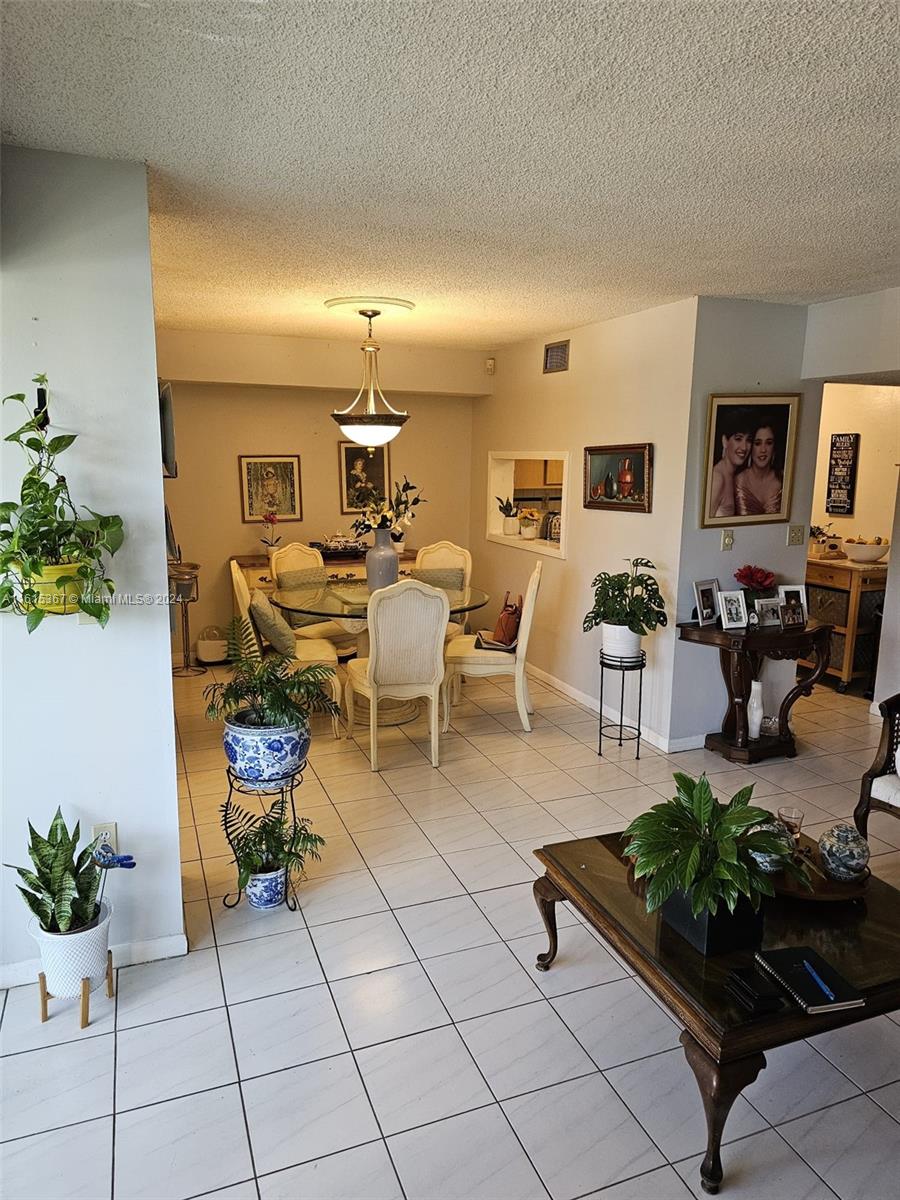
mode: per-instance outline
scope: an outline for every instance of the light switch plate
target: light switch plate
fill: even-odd
[[[732,551],[734,544],[734,531],[731,529],[722,529],[721,534],[721,542],[720,549],[723,551]]]
[[[787,536],[787,545],[793,547],[802,546],[807,542],[806,525],[789,525]]]

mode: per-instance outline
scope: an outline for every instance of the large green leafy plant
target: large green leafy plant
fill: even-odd
[[[119,549],[124,538],[122,518],[116,515],[105,516],[82,506],[88,517],[82,516],[71,497],[68,484],[57,465],[57,458],[75,442],[77,434],[49,435],[46,412],[32,417],[25,394],[17,393],[3,399],[21,404],[29,415],[26,421],[4,439],[20,446],[29,462],[21,484],[19,501],[0,502],[0,610],[25,614],[28,631],[32,633],[46,616],[46,610],[37,604],[46,587],[41,581],[45,568],[71,564],[71,570],[56,578],[53,585],[58,588],[77,582],[81,590],[75,604],[104,627],[110,614],[109,597],[114,590],[113,580],[107,577],[105,560]],[[46,388],[47,376],[37,374],[32,381]]]
[[[628,840],[623,853],[633,857],[635,878],[647,877],[646,904],[649,913],[660,907],[677,888],[689,895],[695,918],[706,909],[714,915],[721,900],[732,913],[741,895],[746,896],[756,911],[762,897],[775,895],[771,879],[753,856],[753,852],[775,856],[782,870],[808,886],[806,867],[794,859],[792,843],[775,832],[756,827],[771,821],[771,813],[749,804],[754,785],[739,790],[726,805],[716,800],[705,775],[696,781],[686,774],[675,772],[676,795],[672,800],[654,806],[634,819],[622,835]]]
[[[93,922],[97,914],[97,897],[103,873],[92,856],[96,843],[92,842],[76,855],[80,834],[80,822],[76,824],[70,836],[59,807],[45,839],[29,823],[30,841],[28,853],[34,868],[13,867],[25,885],[17,888],[46,933],[69,933],[78,931]]]
[[[211,720],[240,716],[242,723],[252,726],[307,727],[310,712],[320,712],[335,716],[340,710],[323,689],[323,684],[333,673],[333,668],[322,663],[296,668],[296,660],[287,655],[269,654],[261,658],[250,623],[236,616],[229,627],[228,642],[232,673],[229,681],[213,683],[203,691],[208,703],[206,716]]]
[[[625,626],[640,636],[668,623],[657,579],[646,571],[656,569],[655,565],[646,558],[628,559],[630,571],[613,574],[602,572],[591,581],[594,589],[594,607],[584,616],[583,629],[587,632],[602,623]]]
[[[287,869],[289,879],[303,870],[306,858],[320,859],[319,847],[325,844],[324,838],[312,832],[308,819],[288,817],[285,797],[281,796],[274,802],[269,812],[262,816],[247,811],[232,802],[223,804],[221,808],[221,824],[233,850],[239,873],[238,886],[242,890],[246,887],[251,875],[268,873],[283,868]]]

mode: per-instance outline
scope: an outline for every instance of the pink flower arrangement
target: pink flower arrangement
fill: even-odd
[[[274,548],[280,541],[280,537],[274,537],[274,528],[279,519],[276,511],[269,511],[263,515],[262,521],[267,535],[260,539],[264,545],[270,548]]]
[[[759,566],[746,564],[733,574],[735,579],[742,587],[755,592],[767,591],[774,587],[775,581],[775,576],[773,572]]]

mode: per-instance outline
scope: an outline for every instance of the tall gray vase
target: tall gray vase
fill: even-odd
[[[390,529],[377,529],[375,533],[375,545],[366,552],[366,574],[369,592],[397,583],[399,575],[399,558],[393,547]]]

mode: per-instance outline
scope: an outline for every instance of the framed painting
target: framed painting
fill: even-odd
[[[602,509],[614,511],[648,513],[652,511],[652,489],[653,445],[649,443],[585,447],[584,452],[584,492],[583,507],[590,509]]]
[[[341,499],[341,513],[349,515],[362,512],[373,493],[381,497],[387,496],[391,483],[389,453],[388,446],[376,447],[371,453],[364,447],[350,441],[342,441],[338,443]]]
[[[247,523],[262,522],[267,513],[274,512],[281,521],[302,521],[302,511],[300,455],[239,455],[242,514],[242,522]]]
[[[789,518],[797,421],[800,401],[800,394],[754,394],[710,395],[700,523],[702,528],[786,522]]]

